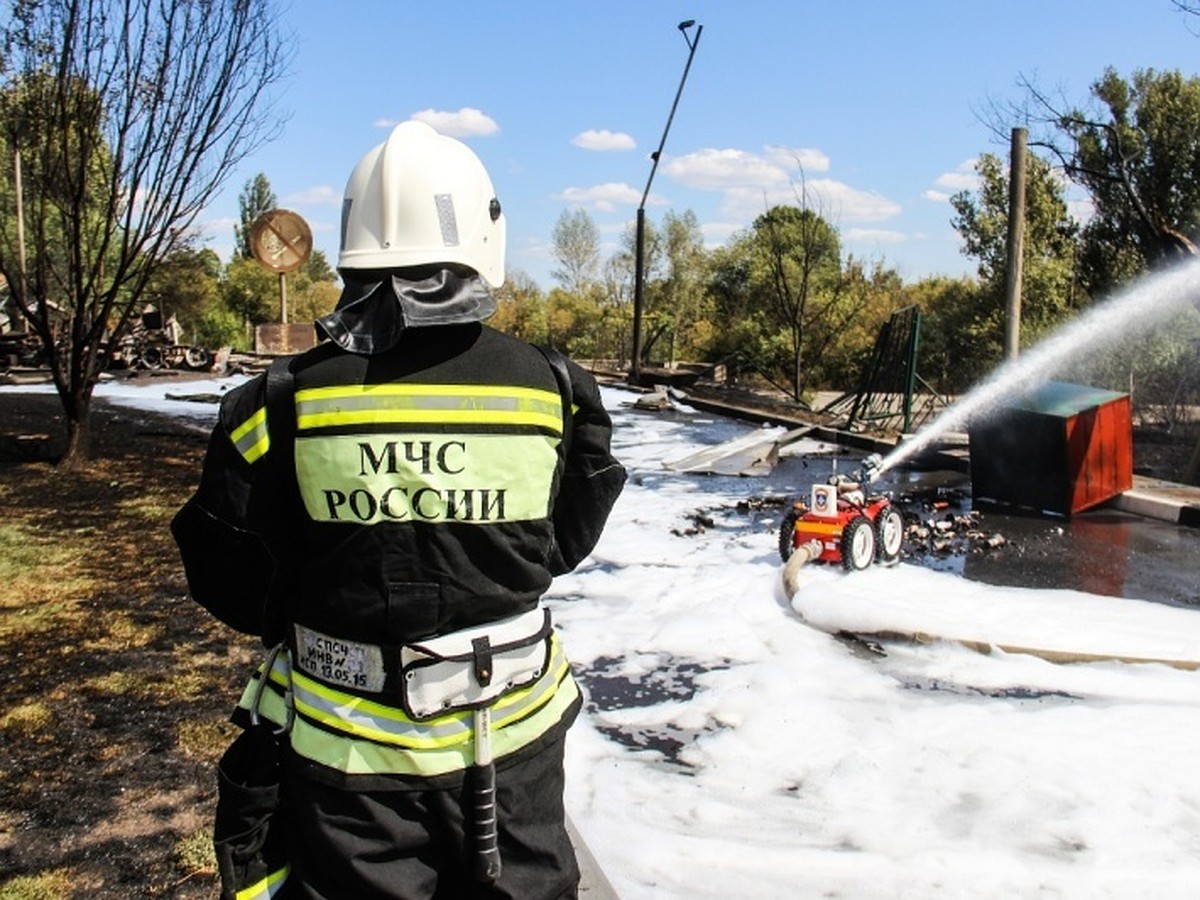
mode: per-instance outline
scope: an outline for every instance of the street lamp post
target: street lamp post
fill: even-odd
[[[689,53],[678,88],[657,149],[651,156],[652,165],[636,216],[633,337],[633,347],[629,381],[639,383],[641,376],[641,360],[643,345],[642,325],[644,298],[644,253],[645,207],[654,177],[687,77],[703,29],[702,25],[696,26],[695,36],[689,35],[689,29],[696,24],[694,20],[685,20],[677,26],[689,48]]]

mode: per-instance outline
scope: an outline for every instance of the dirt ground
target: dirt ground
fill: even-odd
[[[231,632],[190,601],[168,524],[197,481],[206,438],[194,425],[97,401],[94,413],[95,464],[85,474],[69,475],[53,467],[64,443],[61,411],[56,396],[0,393],[0,661],[7,685],[0,699],[0,900],[56,900],[60,898],[212,898],[218,893],[210,840],[217,759],[235,732],[226,717],[260,651],[256,640]],[[1171,479],[1186,462],[1193,444],[1151,436],[1135,441],[1135,466],[1151,475]]]
[[[63,429],[55,396],[0,394],[0,660],[6,685],[0,705],[0,898],[213,898],[218,892],[208,833],[215,802],[215,763],[235,731],[226,719],[258,650],[255,640],[231,632],[190,601],[167,524],[196,484],[205,441],[194,429],[162,417],[98,404],[94,412],[95,466],[84,475],[67,475],[51,465],[61,452]]]

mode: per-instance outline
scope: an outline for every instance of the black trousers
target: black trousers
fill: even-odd
[[[497,772],[496,787],[502,874],[493,885],[478,885],[473,879],[473,852],[466,787],[444,790],[349,791],[286,775],[285,791],[292,814],[291,873],[277,900],[466,900],[507,897],[513,900],[575,900],[578,890],[579,870],[565,826],[563,799],[563,737],[532,756]]]

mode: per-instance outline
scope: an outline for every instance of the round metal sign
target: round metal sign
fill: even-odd
[[[313,247],[312,233],[304,219],[293,211],[275,209],[260,215],[251,226],[250,245],[253,256],[265,267],[280,274],[296,270],[305,263],[311,254]]]

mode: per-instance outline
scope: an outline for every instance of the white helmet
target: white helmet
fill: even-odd
[[[393,269],[441,263],[464,265],[477,272],[488,285],[496,289],[504,283],[505,220],[488,173],[475,153],[460,141],[440,134],[427,124],[413,120],[396,126],[386,141],[371,150],[358,162],[345,188],[338,269]]]

